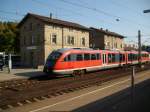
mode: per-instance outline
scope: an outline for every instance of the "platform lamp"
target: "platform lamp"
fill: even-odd
[[[150,13],[150,9],[146,9],[148,10],[144,10],[143,13]]]

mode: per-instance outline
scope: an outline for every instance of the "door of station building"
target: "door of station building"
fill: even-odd
[[[30,52],[30,66],[33,67],[34,67],[34,53],[32,52]]]

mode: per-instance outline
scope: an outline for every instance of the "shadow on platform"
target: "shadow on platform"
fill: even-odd
[[[100,100],[98,100],[94,102],[81,107],[74,110],[71,112],[150,112],[150,79],[148,79],[136,85],[134,91],[134,97],[132,97],[131,88],[128,88],[124,90],[117,93],[113,94],[110,96],[104,98]]]
[[[36,71],[28,72],[24,71],[26,72],[14,73],[14,75],[18,76],[22,76],[30,78],[41,76],[42,76],[46,75],[41,71]]]

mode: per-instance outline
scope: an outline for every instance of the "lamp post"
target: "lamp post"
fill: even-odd
[[[150,9],[146,9],[148,10],[144,10],[143,13],[150,13]]]

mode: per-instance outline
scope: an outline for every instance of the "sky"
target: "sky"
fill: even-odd
[[[51,12],[53,16],[53,18],[74,22],[88,27],[103,28],[104,30],[108,29],[110,31],[118,33],[124,36],[126,36],[125,41],[127,43],[137,43],[138,37],[137,39],[138,31],[139,30],[141,31],[142,39],[142,43],[148,45],[150,45],[150,13],[143,13],[143,10],[150,9],[150,0],[0,0],[0,20],[3,21],[16,21],[18,22],[23,19],[23,18],[28,12],[37,14],[45,16],[49,16]]]

